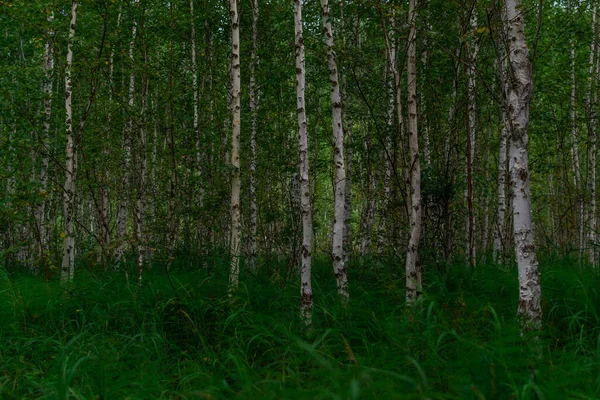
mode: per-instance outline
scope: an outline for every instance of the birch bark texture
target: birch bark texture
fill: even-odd
[[[586,96],[586,111],[588,123],[589,151],[589,171],[590,191],[589,226],[587,235],[589,248],[589,262],[594,266],[598,266],[598,251],[596,245],[596,175],[597,135],[596,109],[597,101],[597,92],[594,88],[598,81],[598,53],[600,46],[597,41],[600,37],[600,30],[597,24],[597,18],[596,14],[597,6],[597,2],[593,0],[592,9],[592,19],[591,23],[592,37],[590,46],[589,65],[589,75],[588,86]]]
[[[73,124],[72,99],[73,92],[72,83],[73,45],[77,14],[77,0],[72,0],[68,39],[66,64],[65,65],[65,103],[66,117],[65,121],[66,125],[66,148],[65,181],[63,195],[64,232],[62,262],[61,265],[61,284],[66,285],[70,283],[74,277],[74,261],[75,241],[73,229],[74,213],[75,182],[77,161],[76,159],[77,155],[74,140]]]
[[[259,62],[257,53],[258,39],[258,31],[259,7],[258,0],[253,0],[252,40],[250,62],[250,82],[249,89],[250,103],[251,123],[250,146],[250,174],[249,178],[250,210],[250,231],[248,241],[248,263],[251,270],[256,270],[257,240],[257,226],[258,222],[257,218],[258,212],[256,185],[257,147],[256,139],[258,120],[258,89],[256,81],[256,70]]]
[[[231,86],[232,90],[231,106],[232,114],[231,160],[232,171],[231,186],[231,200],[230,255],[231,259],[229,283],[230,284],[229,295],[233,296],[237,291],[239,283],[240,261],[241,226],[240,205],[240,191],[241,187],[240,168],[240,149],[241,107],[240,99],[241,89],[240,66],[240,41],[239,18],[237,6],[237,0],[230,0],[230,17],[232,32]]]
[[[327,53],[330,87],[330,97],[332,108],[332,119],[334,142],[334,159],[335,169],[334,192],[334,219],[332,241],[332,247],[333,267],[337,285],[337,292],[340,297],[342,305],[346,308],[349,298],[347,273],[344,261],[343,241],[345,213],[344,209],[345,199],[345,183],[346,175],[344,157],[344,132],[342,122],[342,108],[337,63],[334,48],[334,35],[330,15],[328,0],[321,0],[321,15]]]
[[[312,228],[312,212],[310,198],[309,169],[308,136],[307,120],[305,104],[305,54],[303,34],[302,11],[301,0],[294,0],[295,53],[296,69],[296,83],[298,130],[298,154],[300,189],[300,196],[302,223],[301,281],[301,299],[300,310],[301,318],[305,326],[311,326],[312,322],[313,298],[311,278]]]
[[[42,157],[39,177],[40,181],[40,187],[39,192],[43,199],[36,209],[35,216],[39,239],[39,247],[38,256],[44,264],[44,249],[47,243],[46,234],[45,216],[46,212],[46,200],[48,188],[48,170],[50,157],[49,150],[49,142],[51,123],[53,89],[52,84],[54,73],[54,53],[51,38],[55,32],[50,27],[46,32],[46,37],[43,62],[44,77],[42,87],[44,95],[44,110],[43,129],[41,137],[41,153]],[[49,12],[47,18],[49,24],[53,23],[53,12]]]
[[[518,265],[519,297],[517,315],[521,318],[523,329],[540,329],[542,320],[540,278],[534,240],[534,229],[532,219],[530,176],[528,162],[528,128],[530,117],[530,102],[533,89],[532,67],[528,55],[528,47],[526,42],[521,0],[505,0],[505,6],[508,41],[508,59],[510,67],[507,74],[507,85],[506,100],[511,140],[509,152],[512,194],[513,198],[513,226],[516,256]]]
[[[407,250],[406,263],[406,301],[409,306],[421,298],[422,294],[421,268],[418,261],[418,251],[422,229],[421,186],[421,178],[418,135],[417,85],[417,72],[416,45],[417,29],[416,25],[417,13],[417,0],[410,0],[408,16],[409,30],[407,52],[408,56],[407,69],[408,122],[410,157],[409,161],[410,191],[410,237]]]

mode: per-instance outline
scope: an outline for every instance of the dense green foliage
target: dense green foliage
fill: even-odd
[[[171,282],[160,264],[152,267],[141,290],[127,278],[135,271],[100,271],[80,266],[74,290],[65,294],[56,281],[46,283],[17,271],[0,273],[0,398],[62,399],[71,398],[157,398],[356,399],[383,398],[418,399],[593,399],[600,391],[600,276],[595,272],[574,268],[570,261],[541,260],[545,315],[545,325],[537,338],[521,337],[514,313],[517,298],[516,269],[482,264],[476,271],[453,265],[445,269],[426,268],[426,301],[413,309],[405,309],[403,279],[395,263],[381,264],[373,260],[356,261],[350,268],[351,298],[348,315],[340,311],[328,261],[315,264],[315,300],[314,331],[303,336],[297,310],[299,288],[296,277],[286,278],[286,265],[268,264],[256,275],[243,276],[243,285],[233,306],[227,296],[226,262],[217,257],[210,259],[206,269],[198,270],[183,262],[172,264]]]

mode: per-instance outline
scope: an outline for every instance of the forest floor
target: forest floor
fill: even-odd
[[[299,286],[297,276],[286,277],[287,266],[273,262],[262,266],[258,275],[243,274],[238,297],[233,305],[227,296],[227,262],[213,257],[204,269],[195,268],[193,262],[173,263],[170,280],[160,265],[147,271],[142,288],[138,290],[133,266],[130,271],[105,271],[96,267],[78,266],[75,283],[70,291],[63,293],[55,276],[48,284],[43,279],[0,269],[0,398],[7,399],[329,399],[592,399],[600,397],[600,273],[563,260],[541,260],[544,325],[539,335],[521,334],[515,316],[518,290],[516,268],[482,264],[474,271],[458,265],[424,268],[425,300],[413,309],[405,308],[402,267],[396,262],[358,261],[349,265],[350,303],[347,313],[339,308],[331,265],[325,259],[315,263],[313,277],[315,306],[313,332],[304,332],[299,317]]]

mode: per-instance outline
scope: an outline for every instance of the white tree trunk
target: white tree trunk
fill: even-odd
[[[586,98],[586,104],[589,134],[589,164],[590,198],[588,242],[589,250],[589,262],[594,266],[598,266],[598,252],[596,246],[596,171],[596,156],[597,148],[596,129],[597,125],[596,120],[597,89],[595,92],[593,89],[598,80],[598,51],[600,47],[598,40],[600,37],[600,32],[597,25],[597,17],[596,15],[597,5],[596,1],[593,1],[592,10],[592,31],[593,33],[590,47],[589,64],[589,77]]]
[[[468,56],[467,75],[468,80],[467,85],[468,106],[467,115],[467,139],[466,162],[465,168],[467,185],[465,191],[465,202],[467,207],[466,230],[466,239],[467,259],[470,267],[476,268],[475,231],[474,194],[473,175],[474,171],[473,169],[475,154],[475,141],[477,126],[476,87],[476,64],[478,49],[477,41],[472,38],[468,43],[468,47],[467,52]],[[473,9],[470,21],[471,36],[474,36],[477,28],[477,17]]]
[[[44,94],[44,112],[43,129],[41,137],[41,151],[42,157],[39,177],[40,181],[40,193],[42,200],[36,209],[35,214],[35,218],[38,231],[39,243],[38,257],[43,265],[44,249],[47,242],[46,233],[45,216],[48,185],[49,149],[49,141],[51,122],[53,88],[52,84],[54,73],[54,56],[51,39],[54,32],[50,27],[46,34],[46,39],[43,62],[44,78],[42,87]],[[54,12],[50,12],[47,17],[47,23],[52,24]]]
[[[506,0],[505,4],[510,68],[507,77],[508,87],[506,100],[511,138],[509,153],[513,202],[513,224],[516,256],[518,265],[519,287],[519,301],[517,314],[521,318],[524,327],[536,329],[540,327],[542,321],[540,276],[538,270],[532,216],[529,165],[528,164],[528,131],[530,103],[533,87],[532,67],[528,55],[528,47],[525,39],[524,22],[521,0]]]
[[[67,57],[65,67],[65,90],[66,130],[66,159],[65,170],[66,174],[64,188],[63,204],[64,222],[64,233],[63,251],[61,269],[61,282],[63,285],[68,284],[73,280],[74,274],[74,248],[75,244],[73,228],[74,212],[75,183],[77,160],[76,148],[74,143],[72,103],[72,81],[71,74],[73,59],[73,54],[72,47],[75,34],[75,28],[77,13],[77,0],[72,0],[67,50]]]
[[[248,243],[248,250],[249,256],[248,262],[249,266],[252,270],[256,270],[257,238],[257,216],[258,212],[256,188],[256,175],[257,153],[256,141],[258,110],[258,92],[255,74],[258,63],[257,45],[259,10],[258,0],[253,0],[252,44],[251,51],[250,76],[250,110],[251,114],[250,161],[250,183],[249,187],[250,201],[250,233]]]
[[[302,228],[301,296],[300,314],[305,326],[310,326],[312,322],[313,299],[311,279],[312,227],[312,212],[310,198],[309,169],[308,135],[305,102],[305,56],[302,19],[302,5],[301,0],[294,0],[295,43],[296,55],[296,81],[298,132],[298,151]]]
[[[409,162],[411,207],[410,212],[410,236],[406,259],[406,298],[407,304],[412,304],[422,296],[421,270],[418,259],[418,251],[422,228],[421,185],[418,131],[417,88],[416,35],[417,0],[409,0],[408,20],[410,28],[407,48],[408,58],[407,67],[408,81],[407,85],[408,105],[408,121],[410,156]]]
[[[337,285],[337,291],[342,303],[343,307],[347,307],[349,297],[347,275],[343,254],[344,218],[345,214],[344,209],[345,187],[346,173],[344,159],[344,134],[342,122],[342,109],[337,64],[334,49],[334,40],[333,31],[330,19],[328,0],[321,0],[321,14],[327,52],[330,86],[330,98],[332,105],[332,118],[334,142],[334,158],[335,170],[334,193],[334,222],[332,240],[333,267]]]
[[[240,209],[240,190],[241,186],[240,171],[240,129],[241,125],[240,104],[241,83],[240,74],[240,60],[239,17],[237,7],[237,0],[230,0],[230,13],[232,32],[232,58],[231,63],[232,81],[232,101],[231,105],[232,113],[231,163],[232,169],[231,188],[231,225],[230,232],[231,236],[230,245],[231,268],[230,269],[230,296],[233,296],[237,291],[239,283],[240,261],[241,226]]]
[[[131,154],[131,139],[133,131],[133,119],[131,117],[123,132],[122,145],[124,153],[124,158],[121,199],[118,210],[117,221],[117,233],[119,244],[116,250],[116,258],[117,264],[121,262],[127,246],[126,236],[127,232],[127,222],[129,203],[130,176]],[[129,57],[131,64],[131,70],[129,79],[128,100],[129,112],[132,113],[135,99],[135,84],[134,61],[134,48],[137,31],[137,23],[135,17],[133,21],[131,39],[129,45]],[[134,4],[138,4],[139,0],[134,0]]]

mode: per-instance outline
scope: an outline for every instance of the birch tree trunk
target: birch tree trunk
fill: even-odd
[[[130,117],[129,121],[123,132],[122,145],[124,153],[123,177],[121,186],[122,190],[117,219],[117,234],[119,242],[116,252],[116,262],[119,263],[122,261],[127,245],[126,234],[127,236],[127,222],[129,203],[130,175],[131,155],[131,139],[133,131],[133,117]],[[137,31],[137,23],[134,17],[129,50],[129,57],[131,64],[131,70],[129,80],[128,101],[129,113],[133,112],[135,96],[134,50]],[[139,0],[134,0],[134,5],[138,3]]]
[[[63,251],[61,269],[61,284],[66,285],[73,281],[74,273],[74,248],[75,242],[73,228],[74,212],[75,183],[77,160],[77,155],[73,136],[72,89],[72,80],[71,75],[72,71],[73,55],[72,47],[75,34],[75,28],[77,13],[77,0],[72,0],[67,50],[67,57],[65,67],[65,90],[66,130],[66,157],[65,172],[66,172],[63,197],[64,231]]]
[[[407,69],[408,79],[407,85],[408,105],[408,121],[410,156],[409,172],[410,178],[410,196],[411,200],[410,217],[410,236],[406,259],[406,300],[409,305],[420,299],[422,294],[421,268],[418,261],[418,251],[422,229],[421,186],[418,132],[417,87],[416,35],[417,0],[409,0],[408,20],[410,29],[409,31],[407,51],[408,55]]]
[[[528,55],[528,48],[525,37],[524,19],[521,0],[506,0],[505,5],[508,40],[508,57],[510,68],[507,77],[507,95],[506,99],[510,131],[512,138],[509,151],[513,205],[513,226],[519,281],[519,300],[517,314],[521,319],[524,329],[540,329],[542,320],[540,276],[538,270],[532,216],[529,165],[528,164],[528,131],[530,104],[533,87],[532,67]]]
[[[330,86],[330,98],[332,106],[332,118],[334,142],[334,158],[335,170],[334,193],[334,222],[332,240],[333,267],[337,285],[337,291],[343,307],[347,307],[349,297],[347,275],[343,254],[344,219],[345,185],[346,173],[344,159],[344,134],[342,122],[342,109],[337,64],[334,49],[334,40],[333,31],[330,19],[328,0],[321,0],[321,14],[327,52]]]
[[[248,244],[248,250],[249,256],[248,262],[250,269],[256,270],[257,238],[257,213],[256,174],[257,152],[256,142],[258,107],[258,93],[255,74],[258,63],[257,48],[259,9],[258,0],[253,0],[252,44],[251,49],[250,78],[250,111],[251,115],[250,160],[250,182],[249,186],[250,202],[250,232]]]
[[[232,297],[237,291],[239,283],[240,261],[241,224],[240,215],[240,190],[241,186],[240,171],[240,130],[241,126],[240,103],[241,84],[240,73],[240,58],[239,17],[237,7],[237,0],[230,0],[230,16],[232,31],[232,52],[231,67],[232,97],[231,101],[232,117],[231,160],[232,171],[231,186],[231,225],[230,232],[231,236],[230,245],[230,255],[231,259],[229,285],[230,283],[229,294]]]
[[[139,130],[139,147],[138,151],[139,159],[139,178],[137,198],[136,223],[137,258],[138,278],[138,285],[141,285],[144,271],[144,256],[146,249],[145,227],[146,223],[146,190],[147,168],[147,144],[146,121],[142,120]],[[148,100],[149,80],[147,72],[143,79],[143,83],[141,99],[141,106],[140,115],[142,119],[145,118]],[[147,49],[144,47],[144,63],[147,68],[148,60]]]
[[[590,190],[589,229],[588,234],[589,256],[589,262],[594,266],[598,266],[598,252],[596,246],[596,160],[597,144],[596,131],[597,125],[596,120],[597,86],[595,92],[594,88],[598,81],[598,48],[599,50],[598,40],[600,37],[600,30],[598,29],[596,12],[597,8],[597,2],[593,0],[592,11],[592,30],[593,34],[590,46],[589,65],[589,77],[586,98],[586,109],[588,124],[589,148],[589,172]]]
[[[312,227],[312,212],[310,198],[309,169],[308,135],[305,102],[305,52],[303,39],[302,6],[301,0],[294,0],[295,46],[296,68],[296,84],[298,131],[298,151],[302,228],[301,294],[300,315],[306,327],[311,326],[312,322],[313,299],[311,279]]]
[[[45,266],[44,252],[47,242],[45,218],[45,214],[46,210],[48,185],[49,149],[49,142],[51,122],[53,88],[54,64],[54,56],[51,39],[54,32],[51,28],[46,31],[46,39],[43,62],[44,78],[42,86],[44,94],[44,113],[43,128],[41,138],[41,151],[42,157],[39,177],[40,181],[40,187],[39,191],[42,199],[35,212],[35,218],[38,232],[39,242],[38,257]],[[50,12],[47,17],[47,21],[50,25],[53,20],[53,12]]]
[[[467,138],[466,161],[466,173],[467,183],[465,193],[465,202],[467,206],[466,233],[467,245],[467,258],[470,268],[476,268],[475,231],[474,193],[473,176],[473,169],[475,153],[475,143],[477,115],[476,98],[476,64],[478,49],[478,45],[472,37],[467,43],[468,65],[466,66],[467,74],[467,95],[468,101],[467,108]],[[471,36],[474,36],[477,26],[477,20],[475,10],[472,10],[470,21]]]

